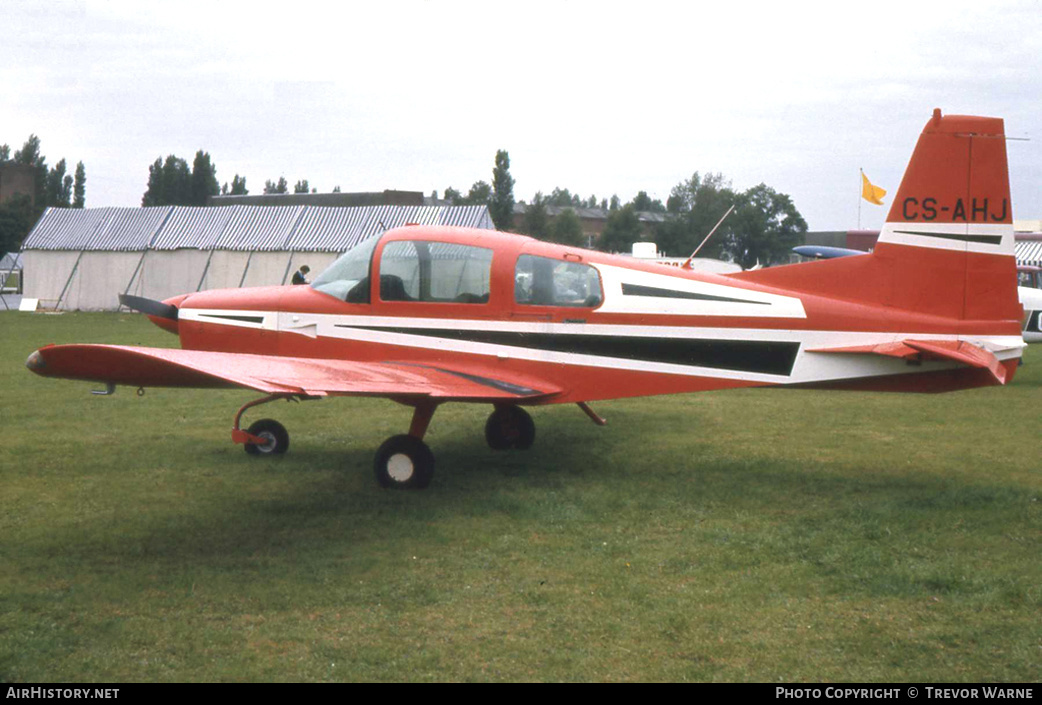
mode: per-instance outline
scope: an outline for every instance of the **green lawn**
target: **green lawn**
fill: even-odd
[[[229,440],[237,406],[258,395],[247,391],[149,390],[143,398],[123,387],[113,397],[91,397],[89,384],[40,379],[22,366],[30,351],[51,341],[173,345],[177,340],[136,315],[0,313],[0,480],[0,681],[245,681],[398,680],[795,681],[1032,681],[1042,679],[1042,347],[1032,348],[1011,386],[929,396],[770,390],[746,390],[595,404],[610,425],[596,428],[574,405],[534,410],[538,440],[530,452],[494,453],[483,442],[486,406],[449,405],[438,411],[427,438],[438,459],[437,476],[426,492],[390,492],[377,488],[370,467],[378,444],[409,427],[409,410],[383,400],[343,399],[266,405],[246,418],[278,417],[292,433],[292,450],[282,458],[252,458]]]

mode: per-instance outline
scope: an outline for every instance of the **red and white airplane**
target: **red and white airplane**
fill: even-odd
[[[271,400],[343,396],[385,397],[414,408],[409,432],[386,440],[375,456],[375,473],[383,487],[421,488],[431,481],[435,460],[423,438],[437,406],[448,401],[493,405],[485,430],[488,444],[497,449],[530,447],[536,430],[524,407],[575,402],[596,422],[604,423],[586,403],[606,399],[758,386],[933,392],[1007,383],[1015,372],[1024,344],[1021,334],[1004,129],[1002,119],[943,115],[937,109],[923,130],[873,254],[721,275],[707,274],[485,230],[415,226],[388,231],[353,248],[307,286],[206,291],[157,302],[128,296],[125,301],[180,338],[181,349],[94,345],[45,346],[30,355],[26,366],[39,375],[134,386],[245,387],[267,395],[240,408],[231,436],[251,454],[284,454],[290,441],[284,426],[267,418],[241,430],[243,411]]]

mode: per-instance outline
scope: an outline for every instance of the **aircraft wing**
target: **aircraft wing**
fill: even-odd
[[[998,384],[1005,384],[1007,374],[1005,368],[994,354],[982,348],[967,342],[951,340],[905,340],[903,341],[873,345],[809,350],[808,352],[823,353],[871,354],[910,360],[946,360],[958,362],[977,368],[987,369]]]
[[[40,375],[134,386],[173,387],[245,387],[263,392],[315,396],[339,395],[403,398],[429,398],[447,401],[534,401],[557,395],[561,390],[547,383],[498,370],[492,372],[478,365],[443,365],[436,362],[370,362],[125,346],[76,344],[44,347],[32,354],[27,362],[29,368]]]

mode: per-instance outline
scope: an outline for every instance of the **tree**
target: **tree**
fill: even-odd
[[[227,182],[222,186],[221,191],[222,195],[248,195],[248,190],[246,186],[246,178],[235,174],[231,183],[230,189]]]
[[[294,194],[305,194],[309,193],[309,184],[307,179],[302,180],[298,180],[294,186]]]
[[[32,133],[23,145],[22,149],[15,152],[14,161],[24,164],[34,166],[41,166],[45,163],[40,151],[40,138]]]
[[[36,168],[34,188],[37,214],[37,218],[49,204],[47,198],[47,189],[48,173],[45,157],[41,154],[40,138],[32,133],[23,145],[22,149],[15,151],[13,161]]]
[[[71,203],[72,176],[66,174],[66,159],[61,159],[48,173],[46,184],[45,201],[49,206],[58,207],[69,207]]]
[[[492,193],[491,187],[487,182],[479,181],[472,185],[468,194],[464,199],[464,205],[486,205],[490,202]]]
[[[277,184],[269,180],[266,181],[263,193],[266,194],[284,194],[288,192],[288,183],[284,176],[280,176]]]
[[[580,197],[576,194],[572,194],[569,189],[555,187],[546,201],[547,205],[561,207],[582,207],[583,203]]]
[[[642,230],[634,208],[632,204],[628,204],[610,212],[604,230],[598,243],[598,248],[607,252],[627,252],[631,251],[633,243],[641,240]]]
[[[85,207],[85,186],[86,182],[85,167],[82,161],[79,161],[75,170],[72,207],[81,209]]]
[[[190,205],[192,197],[192,175],[185,160],[169,154],[164,161],[160,156],[149,168],[149,177],[145,193],[142,198],[142,206],[183,205]]]
[[[209,197],[216,195],[221,191],[216,176],[216,166],[211,163],[210,155],[200,149],[196,154],[193,162],[190,191],[190,202],[184,205],[206,206]]]
[[[719,220],[735,202],[736,196],[729,182],[719,173],[702,175],[695,171],[691,178],[676,185],[667,200],[666,211],[675,215],[656,227],[654,236],[660,250],[672,256],[689,256],[712,230]],[[723,232],[718,231],[699,253],[700,256],[718,258],[723,254],[724,246]],[[725,224],[734,218],[733,213]]]
[[[524,216],[522,228],[523,233],[542,240],[548,239],[550,233],[549,226],[549,218],[543,196],[541,192],[537,192],[531,204],[527,206]]]
[[[445,190],[445,199],[454,205],[490,205],[492,198],[492,188],[487,182],[481,181],[476,181],[471,187],[467,195],[463,196],[460,192],[455,189],[450,187]]]
[[[583,232],[580,219],[573,209],[567,208],[555,218],[550,227],[549,240],[561,244],[581,247],[586,245],[586,238]]]
[[[724,249],[745,270],[757,264],[769,265],[785,258],[794,246],[799,244],[807,230],[807,224],[788,195],[779,193],[762,183],[738,195],[736,209],[726,235]]]
[[[47,207],[67,207],[82,203],[85,197],[85,171],[81,162],[77,165],[75,178],[67,173],[67,163],[63,157],[52,169],[47,169],[46,160],[41,150],[41,140],[33,133],[12,157],[10,145],[0,145],[0,161],[12,161],[34,167],[34,194],[17,194],[0,205],[0,255],[9,251],[17,251],[25,237]],[[72,201],[74,193],[77,200]]]
[[[635,198],[633,202],[634,208],[639,212],[665,212],[666,208],[659,200],[650,198],[646,191],[640,191]]]
[[[515,181],[509,172],[510,162],[508,152],[504,150],[498,150],[495,159],[495,166],[493,170],[492,195],[489,204],[489,211],[496,230],[506,230],[512,228],[514,200],[513,189]]]

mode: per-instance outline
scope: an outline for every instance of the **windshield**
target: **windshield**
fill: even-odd
[[[334,262],[315,279],[311,286],[316,290],[351,303],[369,303],[369,275],[373,251],[380,239],[379,235],[374,235],[348,251]]]

